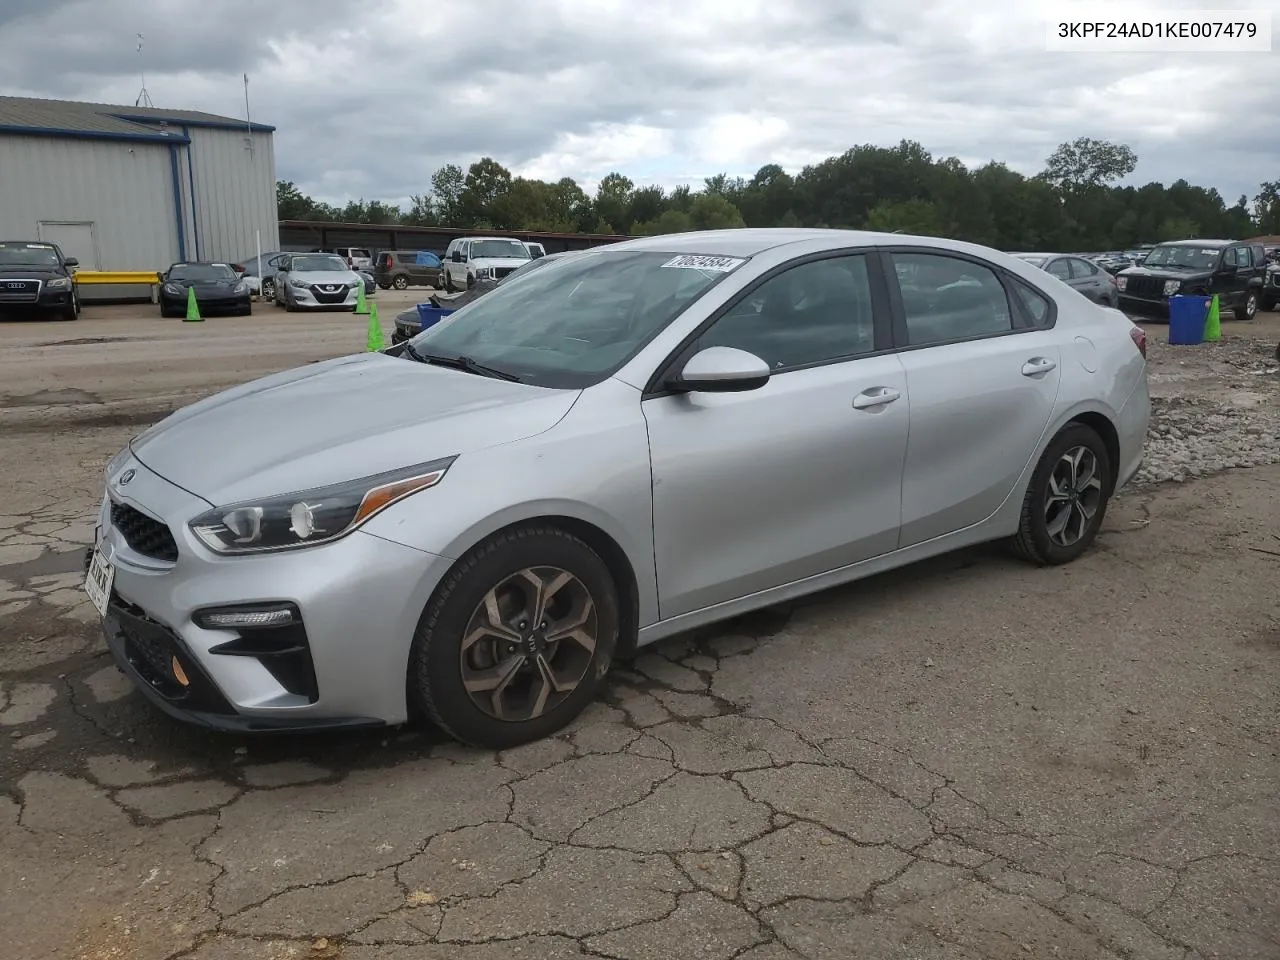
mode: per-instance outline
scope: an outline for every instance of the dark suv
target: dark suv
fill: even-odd
[[[57,244],[39,241],[0,241],[0,311],[19,310],[41,313],[54,313],[62,320],[76,320],[80,311],[77,287],[72,269],[78,265],[78,259],[65,257]]]
[[[1120,271],[1117,276],[1121,310],[1143,313],[1167,314],[1169,298],[1175,295],[1218,295],[1223,309],[1231,309],[1238,320],[1252,320],[1259,306],[1266,272],[1266,258],[1263,246],[1239,241],[1195,239],[1158,244],[1150,250],[1142,264]]]
[[[439,289],[441,285],[441,258],[433,252],[424,250],[383,250],[375,257],[373,274],[375,281],[382,289],[393,288],[403,290],[410,286],[427,286]]]

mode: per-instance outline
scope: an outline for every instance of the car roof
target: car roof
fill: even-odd
[[[1009,255],[1019,258],[1029,258],[1033,257],[1040,258],[1049,258],[1067,256],[1076,256],[1072,254],[1037,252],[1017,252]]]
[[[690,232],[635,239],[607,245],[601,249],[649,250],[669,253],[749,257],[788,244],[823,240],[830,249],[858,246],[916,246],[971,253],[988,259],[991,254],[1007,255],[988,247],[951,239],[907,234],[841,229],[809,228],[740,228],[720,230]]]
[[[173,262],[170,268],[181,266],[210,266],[217,265],[230,267],[232,261],[217,260],[219,261],[205,260],[198,260],[194,261],[188,260]]]
[[[1217,247],[1226,247],[1237,243],[1241,241],[1217,239],[1185,239],[1187,240],[1167,241],[1156,245],[1159,246],[1202,247],[1204,246]]]

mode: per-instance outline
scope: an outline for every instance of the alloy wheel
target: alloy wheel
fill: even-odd
[[[1103,492],[1097,457],[1087,446],[1075,446],[1065,452],[1056,464],[1049,478],[1044,507],[1047,534],[1052,542],[1062,547],[1071,547],[1085,536],[1101,502]]]
[[[503,580],[487,592],[474,611],[463,634],[460,655],[461,676],[465,690],[475,706],[489,716],[502,721],[518,722],[536,719],[563,703],[584,680],[594,659],[598,635],[597,605],[581,579],[558,567],[540,566],[523,569]]]

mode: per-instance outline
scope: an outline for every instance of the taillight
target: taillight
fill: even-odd
[[[1147,339],[1145,330],[1136,325],[1132,325],[1130,332],[1130,336],[1135,345],[1145,360],[1147,354]]]
[[[392,255],[388,254],[386,258],[386,263],[385,265],[387,269],[394,267],[395,263],[394,259]]]

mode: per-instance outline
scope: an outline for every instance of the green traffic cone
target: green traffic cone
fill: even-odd
[[[203,320],[198,309],[195,292],[193,287],[188,288],[187,308],[185,321],[198,322]]]
[[[361,280],[358,287],[358,298],[355,313],[360,314],[366,314],[370,312],[369,304],[366,298],[365,287],[363,280]]]
[[[1209,342],[1215,342],[1221,339],[1219,295],[1214,294],[1210,303],[1205,324],[1204,341]]]
[[[376,304],[369,304],[369,321],[367,331],[367,337],[366,352],[379,352],[385,349],[385,342],[382,329],[379,321]]]

